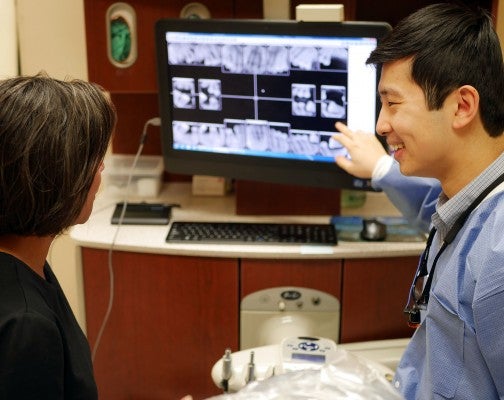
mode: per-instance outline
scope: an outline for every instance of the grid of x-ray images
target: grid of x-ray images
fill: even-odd
[[[318,130],[316,125],[322,118],[330,122],[328,126],[333,127],[336,120],[345,121],[347,110],[346,104],[348,53],[348,47],[269,46],[178,43],[168,43],[168,60],[170,65],[181,67],[197,67],[198,74],[189,73],[185,76],[175,76],[171,78],[174,114],[179,110],[195,110],[184,115],[190,118],[172,119],[173,146],[180,149],[207,150],[256,155],[292,158],[306,158],[331,161],[338,155],[347,155],[346,150],[333,138],[334,130]],[[224,100],[233,96],[225,85],[236,84],[247,75],[254,77],[253,89],[245,95],[238,96],[240,101],[248,100],[255,104],[264,99],[257,83],[257,76],[268,76],[269,82],[275,83],[275,76],[279,81],[286,82],[283,78],[298,72],[299,81],[288,80],[289,89],[281,91],[284,95],[274,99],[280,105],[277,117],[269,115],[267,119],[261,117],[256,107],[247,118],[232,118],[233,112],[224,108]],[[322,82],[312,83],[310,78],[303,81],[301,71],[334,74],[340,74],[341,78],[339,84]],[[217,121],[213,118],[201,117],[201,112],[214,112],[223,118]],[[210,73],[205,77],[205,68],[219,70],[218,74]],[[292,121],[304,120],[302,126],[297,126]],[[233,79],[228,79],[232,73]]]

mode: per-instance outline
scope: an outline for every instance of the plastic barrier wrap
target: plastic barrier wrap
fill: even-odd
[[[342,349],[338,349],[331,354],[327,363],[318,370],[305,370],[287,373],[269,378],[265,380],[252,382],[238,392],[212,397],[208,400],[288,400],[338,400],[342,399],[363,400],[399,400],[404,398],[394,388],[390,382],[391,376],[385,373],[380,365]]]

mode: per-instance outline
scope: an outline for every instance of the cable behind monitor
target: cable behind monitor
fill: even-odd
[[[128,177],[127,183],[125,189],[125,193],[120,216],[116,226],[115,232],[108,253],[109,290],[109,298],[108,305],[94,344],[92,351],[92,361],[94,362],[102,337],[112,311],[114,298],[114,284],[113,253],[119,232],[124,220],[124,218],[128,202],[130,186],[137,163],[142,152],[147,135],[148,126],[161,126],[161,119],[158,117],[147,120],[144,125],[138,148],[133,161]]]

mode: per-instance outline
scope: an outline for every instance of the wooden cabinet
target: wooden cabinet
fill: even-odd
[[[399,257],[397,258],[332,260],[269,260],[245,259],[240,262],[240,299],[253,292],[267,288],[278,286],[295,286],[312,288],[332,294],[341,301],[340,343],[408,337],[412,335],[413,330],[407,326],[403,311],[407,299],[408,291],[416,269],[418,257]]]
[[[298,286],[316,289],[335,295],[341,302],[340,340],[345,342],[405,337],[413,333],[406,325],[402,312],[408,289],[416,267],[417,257],[374,259],[246,259],[191,257],[114,251],[111,258],[114,281],[112,308],[93,363],[101,400],[110,400],[160,398],[177,399],[190,392],[196,400],[219,394],[210,376],[211,369],[227,347],[236,352],[239,348],[239,331],[240,299],[249,294],[262,289],[279,286]],[[109,304],[110,282],[109,250],[82,248],[82,254],[88,339],[94,347]]]
[[[412,335],[413,330],[407,326],[403,310],[406,303],[409,290],[418,262],[418,257],[398,257],[396,258],[370,259],[354,259],[344,260],[343,286],[341,300],[342,305],[340,341],[344,343],[362,341],[408,337]]]
[[[178,399],[190,392],[196,400],[220,393],[210,377],[211,366],[220,358],[227,347],[238,351],[238,262],[234,259],[165,256],[119,252],[113,252],[114,292],[112,310],[99,345],[94,362],[95,374],[101,400],[146,399]],[[84,248],[82,252],[87,326],[87,331],[91,346],[96,343],[97,335],[105,315],[109,299],[108,251]]]
[[[305,287],[315,289],[326,292],[340,299],[341,290],[342,264],[341,260],[274,260],[252,259],[242,259],[240,263],[240,299],[254,292],[268,288],[282,286],[290,286]]]

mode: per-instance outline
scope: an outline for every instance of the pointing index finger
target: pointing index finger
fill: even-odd
[[[340,122],[335,123],[335,128],[341,133],[336,133],[331,137],[345,147],[347,147],[352,144],[352,139],[350,135],[353,133],[346,125]]]
[[[341,122],[336,122],[335,125],[335,127],[338,131],[347,136],[349,136],[352,132],[348,127],[348,126]]]

